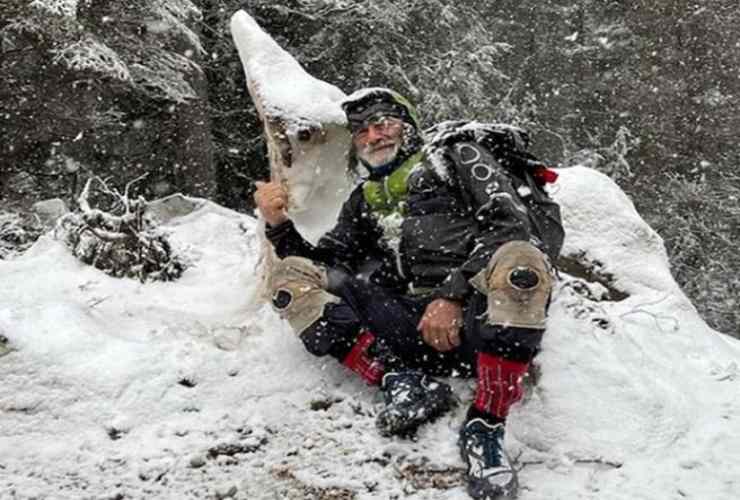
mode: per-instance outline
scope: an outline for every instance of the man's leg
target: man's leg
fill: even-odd
[[[371,352],[375,342],[375,336],[368,330],[364,328],[352,309],[343,302],[326,304],[321,318],[308,326],[299,336],[307,350],[312,354],[319,357],[329,355],[333,357],[346,367],[357,374],[371,385],[379,385],[385,370],[383,362]]]
[[[372,351],[382,359],[387,369],[381,384],[386,406],[377,416],[376,424],[382,435],[410,435],[422,424],[436,418],[457,403],[450,386],[430,378],[430,374],[448,374],[458,363],[458,353],[441,353],[426,345],[416,328],[430,299],[415,298],[397,295],[333,269],[329,274],[329,290],[338,296],[362,318],[369,329],[377,334]]]
[[[305,259],[290,257],[281,261],[273,276],[271,284],[274,307],[292,326],[309,352],[317,356],[331,355],[371,384],[381,384],[387,406],[378,416],[378,427],[383,434],[411,433],[419,425],[437,416],[451,407],[455,401],[449,385],[432,380],[421,368],[432,366],[436,372],[444,372],[446,367],[453,366],[452,356],[442,355],[424,344],[416,328],[427,301],[395,295],[375,285],[366,283],[339,271],[327,271]]]
[[[289,257],[279,262],[271,277],[270,285],[274,309],[289,322],[306,347],[308,351],[317,356],[331,355],[343,363],[349,357],[360,358],[360,351],[365,352],[365,357],[369,356],[381,359],[391,369],[422,368],[444,372],[455,364],[449,359],[455,356],[439,353],[425,344],[416,328],[428,301],[393,294],[379,286],[363,281],[338,270],[327,270],[307,259],[299,257]]]
[[[429,298],[413,297],[392,293],[383,288],[356,278],[338,270],[328,270],[328,290],[345,304],[351,308],[357,318],[361,318],[363,327],[374,333],[376,340],[372,350],[383,358],[387,367],[394,370],[420,370],[432,375],[447,376],[460,365],[461,353],[456,351],[444,353],[437,351],[425,343],[417,327],[430,300]]]
[[[479,320],[466,328],[466,336],[471,337],[471,344],[475,345],[475,359],[477,382],[475,397],[468,416],[483,418],[493,424],[504,422],[512,405],[520,400],[524,394],[522,382],[529,368],[530,363],[538,351],[544,333],[544,329],[535,329],[484,324]],[[485,298],[477,294],[469,301],[477,304],[477,309],[483,314],[485,310]],[[471,307],[471,312],[476,309]]]
[[[487,269],[473,280],[480,293],[475,293],[466,306],[465,347],[476,351],[475,359],[477,378],[476,393],[460,435],[461,453],[468,467],[468,491],[474,498],[490,500],[512,496],[516,489],[516,475],[503,450],[504,426],[511,406],[523,397],[523,378],[539,348],[544,331],[546,311],[552,286],[552,278],[546,256],[529,243],[516,241],[502,246],[493,256]]]
[[[374,342],[374,335],[363,328],[362,323],[353,310],[340,298],[328,291],[328,281],[326,269],[302,257],[288,257],[278,262],[270,278],[270,285],[273,307],[291,326],[309,352],[318,357],[330,355],[359,375],[371,385],[380,384],[384,370],[382,362],[371,355],[369,351]]]

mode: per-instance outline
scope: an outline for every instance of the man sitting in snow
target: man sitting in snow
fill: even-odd
[[[506,169],[483,144],[487,129],[474,124],[438,127],[436,137],[424,145],[415,108],[403,97],[389,89],[373,88],[354,92],[343,104],[352,134],[353,157],[368,173],[343,206],[336,226],[314,246],[303,239],[286,213],[288,195],[279,183],[258,183],[255,201],[267,224],[266,234],[281,259],[270,280],[274,306],[291,324],[309,352],[317,356],[331,355],[371,384],[381,385],[386,405],[377,417],[377,426],[383,435],[406,434],[451,408],[455,400],[450,386],[430,376],[457,373],[477,377],[477,389],[460,434],[461,454],[467,465],[468,489],[473,498],[494,499],[513,493],[516,477],[503,450],[505,420],[511,406],[523,396],[522,380],[541,342],[553,277],[549,263],[560,251],[563,236],[558,207],[545,195],[540,171]],[[519,129],[510,128],[510,135],[520,141]]]

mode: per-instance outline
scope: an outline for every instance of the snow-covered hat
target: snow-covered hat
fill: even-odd
[[[414,106],[402,95],[388,88],[375,87],[359,89],[341,102],[342,109],[346,113],[350,128],[355,124],[360,124],[377,113],[383,113],[398,117],[410,124],[418,130],[420,126],[418,115]]]

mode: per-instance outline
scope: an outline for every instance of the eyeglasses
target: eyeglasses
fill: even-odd
[[[381,133],[390,133],[401,128],[403,123],[401,119],[397,117],[384,114],[379,114],[370,117],[360,122],[351,123],[351,129],[353,137],[360,140],[366,139],[371,126]]]

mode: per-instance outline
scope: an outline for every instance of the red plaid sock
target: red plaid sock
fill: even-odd
[[[379,385],[382,379],[384,372],[384,367],[381,361],[371,358],[367,351],[374,341],[376,337],[370,332],[366,330],[361,332],[355,344],[342,363],[351,370],[361,376],[369,385]]]
[[[530,364],[510,361],[494,355],[485,353],[478,353],[478,381],[474,406],[481,411],[503,419],[507,416],[511,405],[520,400],[523,395],[523,378]]]

